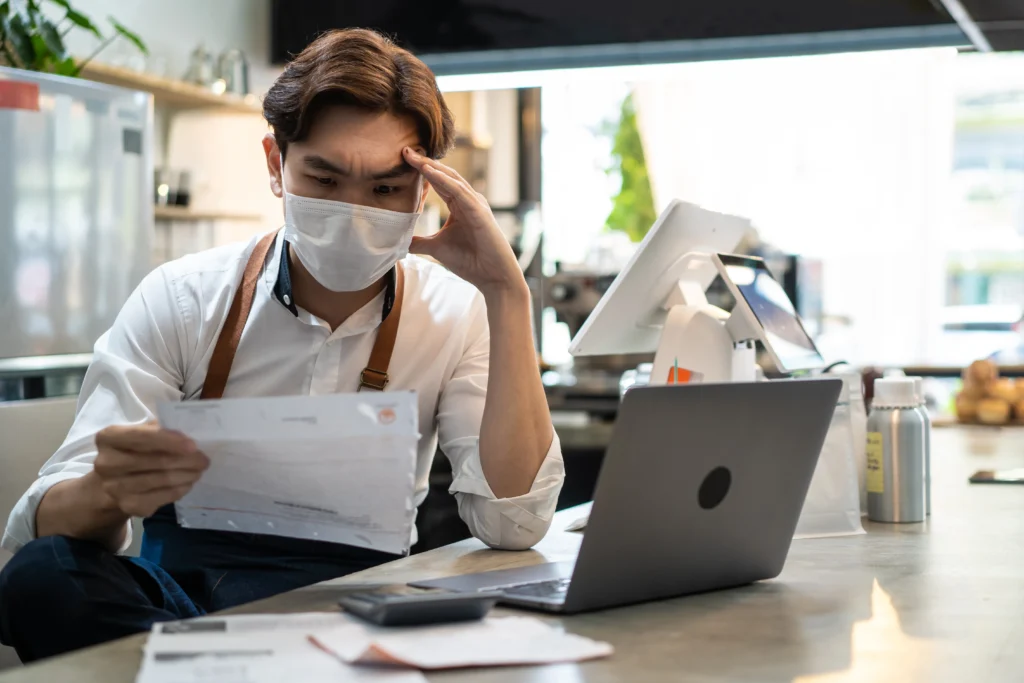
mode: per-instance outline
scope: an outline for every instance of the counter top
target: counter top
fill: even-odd
[[[577,665],[493,669],[430,674],[430,681],[514,682],[581,681],[731,681],[807,683],[910,681],[992,683],[1024,679],[1024,487],[968,485],[967,478],[975,469],[1024,467],[1024,430],[949,428],[933,434],[933,516],[927,523],[908,525],[868,524],[867,536],[794,541],[784,572],[778,579],[742,588],[568,617],[547,617],[570,631],[612,643],[617,651],[609,659]],[[284,612],[333,609],[340,583],[393,582],[575,558],[581,536],[561,530],[579,511],[561,511],[548,537],[534,550],[518,553],[487,550],[477,540],[464,541],[341,579],[279,596],[234,610],[238,612]],[[137,673],[143,634],[0,675],[1,683],[48,683],[67,680],[129,683]]]

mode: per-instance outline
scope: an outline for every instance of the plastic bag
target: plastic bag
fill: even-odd
[[[852,535],[865,533],[861,522],[863,479],[861,460],[866,457],[866,419],[862,420],[864,412],[859,373],[839,375],[845,382],[803,507],[794,538],[808,538]]]
[[[866,483],[867,461],[867,413],[861,377],[857,374],[844,377],[845,386],[844,391],[849,390],[849,407],[853,435],[854,463],[859,483],[860,512],[862,516],[867,514],[867,494]]]

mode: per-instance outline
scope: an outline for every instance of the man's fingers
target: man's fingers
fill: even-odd
[[[424,176],[446,203],[450,203],[464,197],[468,191],[459,182],[430,165],[424,165],[421,170]]]
[[[432,159],[418,152],[411,147],[407,147],[403,150],[406,160],[418,170],[422,170],[425,167],[430,167],[440,171],[454,180],[459,181],[468,185],[458,172],[437,160]]]
[[[456,170],[437,160],[430,159],[426,157],[421,157],[425,160],[424,164],[444,174],[468,188],[469,184]]]
[[[467,181],[457,172],[453,169],[437,161],[429,160],[424,167],[430,169],[434,172],[444,176],[456,184],[461,192],[469,196],[476,196],[477,194],[468,181]]]
[[[109,481],[105,487],[108,493],[116,498],[153,493],[164,489],[175,488],[192,485],[201,478],[202,472],[194,470],[166,470],[157,472],[146,472],[128,475]]]
[[[145,453],[129,452],[114,448],[104,448],[98,455],[94,464],[95,471],[102,477],[111,478],[134,473],[180,469],[202,472],[209,466],[209,459],[199,451],[189,454],[151,452]]]
[[[411,165],[423,174],[439,194],[447,201],[466,195],[467,197],[476,195],[467,181],[453,169],[437,161],[428,158],[407,147],[404,151],[406,158]]]
[[[100,431],[96,436],[96,443],[98,448],[113,448],[124,451],[149,453],[158,452],[188,454],[196,451],[196,447],[193,441],[181,433],[163,429],[155,425],[144,425],[142,426],[111,426]]]
[[[157,510],[165,505],[176,502],[186,495],[191,488],[190,484],[160,490],[146,494],[134,494],[128,495],[118,500],[119,507],[124,513],[134,517],[149,517]]]

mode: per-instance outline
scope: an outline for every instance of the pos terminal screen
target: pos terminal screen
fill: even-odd
[[[807,333],[789,298],[780,284],[771,274],[762,260],[732,255],[719,254],[719,258],[724,266],[729,279],[742,296],[763,330],[763,342],[781,365],[779,370],[785,372],[822,367],[824,362],[813,341]]]

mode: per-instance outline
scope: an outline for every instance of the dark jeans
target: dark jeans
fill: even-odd
[[[156,622],[194,617],[358,571],[395,559],[394,555],[333,544],[250,534],[181,529],[174,521],[173,510],[167,507],[146,521],[142,558],[117,556],[96,543],[60,536],[40,538],[23,547],[0,572],[0,642],[14,647],[24,663],[148,630]]]

